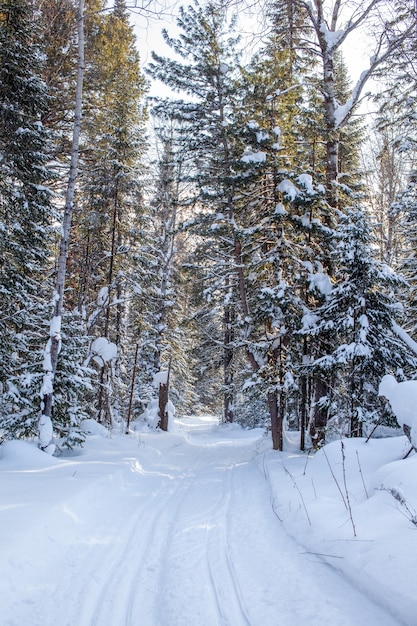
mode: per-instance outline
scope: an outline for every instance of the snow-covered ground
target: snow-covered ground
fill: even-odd
[[[417,553],[417,528],[415,524],[417,457],[400,460],[409,447],[405,437],[371,441],[351,440],[333,443],[314,456],[301,455],[290,441],[284,454],[271,451],[269,438],[260,430],[244,430],[236,426],[218,426],[212,417],[177,418],[170,433],[150,432],[128,436],[96,434],[88,437],[84,448],[68,457],[52,458],[26,442],[7,442],[0,447],[0,626],[392,626],[417,624],[417,577],[414,570]]]

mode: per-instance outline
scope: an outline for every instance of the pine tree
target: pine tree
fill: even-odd
[[[35,40],[37,26],[31,5],[23,0],[0,3],[0,105],[1,109],[0,126],[0,227],[1,351],[0,379],[3,391],[2,418],[7,415],[8,421],[4,428],[6,435],[12,436],[32,434],[36,428],[35,397],[25,396],[25,390],[41,372],[41,351],[39,329],[43,325],[42,318],[47,316],[49,256],[49,247],[52,242],[52,222],[54,218],[49,184],[54,173],[47,167],[49,139],[41,120],[48,107],[47,91],[41,76],[41,54]]]
[[[87,24],[87,70],[86,109],[83,140],[82,183],[79,207],[75,215],[73,241],[70,250],[69,266],[70,272],[69,280],[74,290],[73,305],[89,317],[88,332],[103,337],[119,347],[118,360],[103,363],[99,370],[97,396],[94,403],[99,420],[111,424],[114,418],[119,420],[121,408],[118,399],[125,391],[123,356],[126,285],[129,281],[128,232],[137,208],[141,204],[140,175],[140,160],[145,148],[144,133],[144,116],[141,102],[145,88],[140,71],[138,54],[135,48],[135,39],[124,2],[119,0],[110,13],[100,13],[103,3],[95,3]]]
[[[187,306],[186,289],[181,272],[181,255],[184,235],[178,231],[177,224],[182,209],[181,176],[183,160],[175,145],[176,131],[170,126],[162,125],[157,131],[159,155],[153,186],[153,198],[142,214],[134,233],[135,265],[134,272],[137,288],[132,300],[129,317],[132,328],[136,326],[140,328],[137,338],[139,370],[136,396],[142,397],[142,405],[149,406],[155,399],[154,378],[161,371],[170,369],[171,397],[174,405],[184,410],[191,410],[194,398],[190,374],[192,359],[187,353],[190,341],[183,329],[188,310],[183,313],[182,309]]]
[[[67,161],[70,150],[73,114],[75,106],[75,99],[77,72],[77,39],[76,34],[77,8],[74,0],[34,0],[39,22],[39,29],[34,33],[44,56],[42,75],[48,89],[49,98],[47,110],[43,112],[42,121],[45,126],[53,131],[53,140],[50,146],[53,158],[63,162]]]
[[[204,9],[198,5],[186,9],[181,8],[178,23],[182,34],[175,40],[164,33],[165,40],[179,57],[180,61],[153,55],[154,62],[150,66],[150,73],[176,91],[190,95],[193,100],[162,102],[154,107],[155,115],[170,117],[180,122],[184,140],[184,147],[193,158],[197,166],[193,174],[193,181],[197,188],[199,205],[202,209],[198,218],[200,235],[205,232],[201,241],[204,247],[195,261],[204,263],[212,296],[221,302],[223,322],[222,338],[215,338],[223,344],[224,396],[224,419],[232,422],[234,418],[233,399],[234,339],[231,327],[238,295],[238,283],[242,284],[239,244],[234,227],[234,199],[233,164],[237,157],[236,148],[237,141],[232,124],[236,99],[235,68],[237,64],[234,50],[236,42],[225,34],[227,15],[224,7],[220,4],[209,3]],[[207,265],[208,255],[214,260]],[[215,229],[218,236],[212,237]]]
[[[335,283],[324,305],[317,313],[319,321],[315,331],[331,332],[337,339],[337,345],[333,352],[316,360],[312,367],[317,368],[332,381],[329,403],[329,421],[326,426],[327,430],[337,427],[339,433],[362,436],[364,424],[379,421],[381,410],[378,395],[378,384],[385,373],[392,372],[401,377],[414,371],[417,363],[415,358],[394,332],[394,323],[400,309],[395,293],[401,284],[400,278],[386,266],[375,260],[372,249],[374,239],[366,215],[357,203],[342,215],[338,232],[337,271]]]
[[[407,288],[403,290],[404,298],[404,307],[405,327],[415,341],[417,337],[417,326],[416,322],[417,304],[417,265],[416,261],[417,247],[417,200],[416,185],[417,177],[413,171],[410,176],[409,183],[404,191],[393,205],[393,210],[399,218],[400,224],[399,229],[402,243],[401,250],[401,254],[400,269],[407,282]]]

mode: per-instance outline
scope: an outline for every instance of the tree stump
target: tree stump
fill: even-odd
[[[168,394],[169,384],[159,383],[159,409],[158,413],[159,417],[158,428],[164,431],[168,431]]]

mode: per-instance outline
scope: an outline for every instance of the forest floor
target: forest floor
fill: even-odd
[[[417,594],[412,566],[416,555],[417,527],[399,512],[395,499],[386,491],[378,505],[387,510],[387,528],[406,537],[408,555],[401,560],[402,545],[395,545],[380,529],[387,529],[380,518],[371,520],[372,511],[353,507],[357,527],[354,536],[351,517],[340,493],[332,496],[325,489],[339,489],[326,467],[325,459],[308,459],[294,450],[281,453],[271,452],[269,439],[260,429],[244,430],[237,426],[218,426],[214,417],[176,418],[171,431],[106,436],[97,433],[88,437],[84,448],[62,458],[49,457],[27,442],[7,442],[0,447],[0,626],[390,626],[416,623]],[[413,463],[414,459],[400,461],[405,438],[397,437],[395,443],[383,444],[383,456],[369,447],[373,476],[382,462]],[[400,560],[402,597],[397,595],[390,563]],[[355,497],[355,485],[350,492],[356,507],[370,505],[371,495]],[[302,480],[315,483],[310,500]],[[361,481],[367,481],[368,464],[364,461]],[[369,537],[370,527],[376,527],[378,537]],[[327,471],[322,495],[320,476]],[[332,454],[332,446],[328,446],[328,459]]]

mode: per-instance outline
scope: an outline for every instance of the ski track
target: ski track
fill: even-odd
[[[93,504],[81,493],[77,511],[90,506],[97,517],[96,536],[92,535],[90,523],[86,539],[82,528],[62,541],[60,561],[67,564],[49,599],[29,600],[35,604],[31,621],[24,621],[24,608],[7,626],[125,626],[292,626],[296,624],[314,626],[399,626],[398,622],[363,596],[338,574],[322,563],[310,563],[300,547],[286,535],[269,504],[269,493],[265,479],[253,461],[254,445],[234,440],[233,435],[217,440],[206,425],[194,427],[193,434],[187,434],[186,420],[181,423],[184,431],[176,444],[163,451],[148,469],[140,467],[141,447],[136,452],[137,460],[132,459],[132,475],[115,483],[101,478],[95,482],[98,504]],[[61,606],[66,607],[66,614],[62,616]]]
[[[251,626],[248,611],[245,605],[243,594],[240,588],[237,574],[230,556],[230,550],[228,532],[229,528],[230,510],[233,468],[227,468],[223,474],[228,478],[223,481],[222,497],[220,501],[221,506],[217,512],[217,524],[213,524],[216,531],[207,537],[207,559],[211,582],[216,594],[217,605],[219,610],[220,623],[226,626],[235,626],[240,623],[244,626]]]

